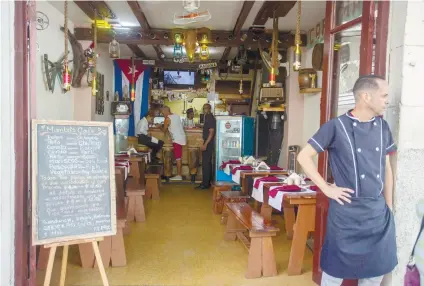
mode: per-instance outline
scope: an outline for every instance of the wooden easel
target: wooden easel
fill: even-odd
[[[49,286],[50,284],[55,255],[57,247],[63,246],[63,253],[61,266],[60,281],[60,286],[64,286],[65,282],[67,266],[68,255],[69,245],[72,245],[84,243],[91,242],[92,244],[95,256],[100,273],[102,280],[104,286],[109,286],[108,280],[106,274],[97,242],[103,240],[103,238],[93,238],[95,239],[90,239],[76,240],[64,242],[54,243],[44,245],[45,248],[51,248],[49,255],[46,273],[45,274],[44,286]]]

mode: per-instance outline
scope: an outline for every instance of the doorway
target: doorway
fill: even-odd
[[[322,125],[329,120],[344,113],[353,107],[355,102],[352,91],[353,85],[357,78],[362,75],[371,74],[385,76],[386,58],[386,48],[390,1],[327,1],[326,10],[324,37],[324,53],[320,124]],[[328,207],[328,198],[322,193],[317,193],[316,224],[314,244],[313,281],[319,285],[321,280],[322,271],[320,267],[320,253],[324,240]],[[328,161],[328,155],[325,151],[319,155],[318,168],[321,175],[330,182],[332,181]],[[357,281],[344,281],[344,285],[357,285]]]

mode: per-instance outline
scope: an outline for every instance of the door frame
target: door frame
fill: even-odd
[[[320,104],[320,124],[321,126],[331,119],[332,111],[337,104],[337,99],[332,96],[333,53],[334,37],[335,33],[345,30],[358,24],[362,24],[361,31],[360,62],[360,75],[371,74],[372,70],[373,60],[374,31],[376,31],[375,48],[375,57],[374,74],[385,77],[386,73],[386,63],[388,27],[388,23],[390,7],[390,1],[378,1],[377,11],[378,14],[377,21],[375,21],[375,1],[363,1],[362,16],[361,16],[336,27],[336,1],[327,1],[326,5],[326,9],[324,33],[324,50],[323,65],[322,92]],[[313,281],[319,285],[321,280],[322,272],[320,265],[320,254],[324,239],[326,228],[326,223],[328,204],[328,198],[321,192],[317,192],[317,198],[314,240],[313,275]],[[328,176],[328,152],[323,152],[319,154],[318,166],[318,170],[322,177],[327,180]],[[346,282],[342,285],[355,285],[355,282]]]
[[[14,83],[14,125],[15,171],[14,175],[15,185],[15,250],[14,271],[15,285],[29,285],[31,286],[36,284],[36,248],[32,246],[31,237],[31,214],[30,175],[31,169],[29,153],[30,139],[30,131],[29,126],[31,118],[35,115],[35,92],[36,88],[35,73],[35,59],[37,51],[35,37],[35,0],[28,1],[15,1],[14,26],[15,24],[14,35]]]

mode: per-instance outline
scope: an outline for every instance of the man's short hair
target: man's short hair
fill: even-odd
[[[381,80],[386,80],[383,77],[375,75],[366,75],[358,78],[355,83],[353,88],[353,92],[356,98],[359,94],[361,91],[372,90],[376,90],[380,87],[378,81]]]
[[[171,112],[170,108],[168,106],[164,106],[163,105],[162,110],[168,110],[166,111]]]
[[[189,113],[194,113],[194,109],[192,108],[190,108],[186,110],[187,115]]]

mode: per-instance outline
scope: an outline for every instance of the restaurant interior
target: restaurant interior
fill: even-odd
[[[36,33],[36,104],[30,107],[36,119],[111,122],[114,130],[114,140],[117,232],[98,243],[109,285],[313,285],[313,266],[317,250],[314,246],[316,187],[303,174],[295,159],[300,149],[319,127],[324,49],[325,1],[182,1],[40,1],[36,3],[37,28]],[[90,243],[70,246],[65,285],[101,285],[101,280]],[[202,129],[205,117],[203,107],[208,102],[216,121],[214,138],[213,177],[211,188],[204,190],[194,188],[202,181]],[[177,182],[170,180],[177,172],[171,135],[161,129],[165,119],[160,109],[166,105],[183,123],[187,142],[182,151],[182,180]],[[354,75],[358,68],[353,50],[358,49],[360,41],[360,29],[352,28],[335,40],[344,73]],[[47,276],[51,275],[51,284],[59,284],[61,263],[65,253],[58,249],[52,271],[47,275],[49,249],[38,245],[36,260],[37,285],[43,285]],[[139,143],[137,125],[150,111],[153,115],[149,127],[149,135],[165,142],[156,161],[151,158],[151,148]],[[344,76],[339,88],[338,112],[343,113],[354,103],[350,88],[356,77]],[[362,11],[362,1],[342,1],[336,6],[346,22]],[[189,121],[187,110],[194,115]]]

